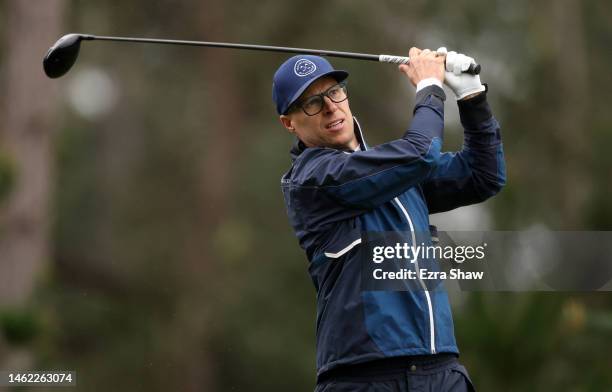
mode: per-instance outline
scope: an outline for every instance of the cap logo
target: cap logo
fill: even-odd
[[[309,75],[316,71],[317,68],[315,64],[311,61],[307,59],[300,59],[295,63],[294,68],[294,72],[297,76],[302,77]]]

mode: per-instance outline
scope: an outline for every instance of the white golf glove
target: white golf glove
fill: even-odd
[[[454,51],[447,52],[446,47],[442,47],[437,50],[437,53],[446,54],[446,61],[445,84],[453,91],[457,98],[457,100],[461,100],[467,96],[475,93],[485,91],[485,86],[481,83],[479,75],[473,75],[463,72],[468,69],[471,64],[475,63],[474,59],[463,54],[457,53]]]

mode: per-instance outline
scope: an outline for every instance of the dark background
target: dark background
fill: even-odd
[[[498,196],[484,204],[434,218],[442,230],[526,230],[534,227],[555,230],[609,230],[612,225],[610,79],[612,3],[603,0],[483,1],[220,1],[40,1],[0,0],[0,323],[0,369],[70,369],[78,371],[78,391],[309,391],[314,385],[315,292],[307,273],[307,262],[294,237],[286,217],[278,179],[289,166],[291,138],[279,124],[271,99],[271,76],[286,56],[272,53],[100,42],[84,43],[79,60],[68,76],[52,81],[42,74],[41,60],[48,47],[67,32],[249,43],[405,55],[411,46],[435,49],[441,45],[474,56],[483,67],[482,80],[490,84],[489,100],[502,127],[509,183]],[[612,296],[608,293],[480,293],[452,294],[456,332],[462,358],[478,388],[485,391],[598,391],[612,389]],[[414,90],[393,65],[333,59],[334,66],[348,70],[351,108],[363,124],[370,145],[400,137],[411,118]],[[452,94],[447,101],[445,150],[460,149],[462,135]]]

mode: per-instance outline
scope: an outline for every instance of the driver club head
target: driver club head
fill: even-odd
[[[50,78],[57,78],[62,76],[68,72],[76,61],[78,56],[81,40],[85,37],[80,34],[67,34],[59,39],[48,51],[43,60],[43,67],[46,75]]]

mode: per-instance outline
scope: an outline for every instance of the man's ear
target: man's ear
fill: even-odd
[[[281,115],[279,118],[280,121],[283,126],[291,133],[295,133],[295,129],[293,125],[292,121],[289,117],[285,115]]]

